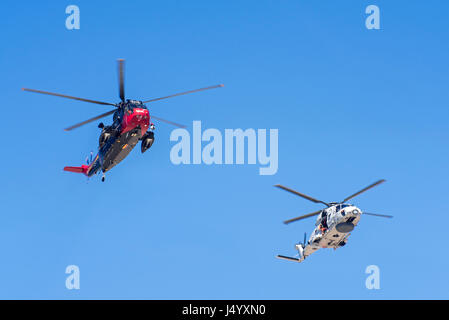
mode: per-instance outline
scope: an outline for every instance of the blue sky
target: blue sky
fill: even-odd
[[[0,298],[63,299],[448,299],[449,261],[447,245],[448,179],[449,53],[449,3],[445,1],[172,1],[60,1],[18,2],[4,0],[0,14],[0,57],[4,140],[0,161],[1,183],[0,248]],[[118,102],[116,63],[117,58],[126,58],[126,95],[131,98],[146,99],[223,82],[226,88],[149,104],[150,113],[192,126],[192,120],[201,120],[204,128],[279,129],[279,171],[273,176],[259,176],[257,165],[173,165],[169,160],[171,126],[157,123],[156,142],[143,156],[138,149],[108,174],[106,182],[61,171],[65,165],[80,165],[91,150],[96,150],[99,132],[95,123],[66,134],[62,128],[109,110],[103,106],[22,92],[22,86],[112,102]],[[321,207],[272,187],[278,182],[326,201],[337,201],[382,177],[388,182],[354,199],[354,204],[367,211],[395,215],[393,220],[365,216],[354,231],[347,246],[338,250],[321,250],[299,265],[276,259],[275,254],[294,255],[293,245],[313,229],[313,219],[286,226],[281,221]],[[81,29],[70,31],[65,28],[65,7],[76,3],[81,10]],[[81,268],[81,290],[65,289],[65,268],[73,263]],[[365,8],[374,3],[381,9],[381,30],[365,29]],[[365,267],[373,264],[380,267],[380,290],[365,289]]]

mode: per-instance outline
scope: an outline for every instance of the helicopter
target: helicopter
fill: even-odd
[[[55,96],[102,105],[113,106],[115,109],[76,124],[64,129],[66,131],[70,131],[84,125],[108,116],[113,115],[113,123],[106,127],[102,122],[97,126],[102,130],[99,139],[98,155],[93,159],[93,153],[86,159],[87,165],[82,165],[77,167],[71,166],[64,167],[65,171],[80,173],[90,177],[101,171],[103,172],[102,181],[105,181],[105,173],[119,163],[129,154],[139,141],[141,141],[141,152],[143,153],[151,147],[154,141],[154,132],[155,128],[154,124],[150,122],[150,118],[179,127],[185,128],[185,126],[153,115],[150,117],[149,110],[145,104],[178,96],[211,89],[223,87],[223,84],[216,85],[183,92],[176,93],[171,95],[150,99],[145,101],[125,99],[124,80],[124,59],[118,59],[119,95],[121,101],[117,104],[70,96],[62,94],[38,90],[26,88],[21,89],[25,91]]]
[[[336,249],[344,246],[347,242],[351,232],[359,222],[362,214],[387,218],[392,218],[392,216],[380,214],[364,212],[359,208],[346,202],[351,199],[376,186],[386,181],[382,179],[347,197],[342,202],[332,202],[328,203],[311,197],[279,184],[274,186],[316,203],[324,204],[326,208],[304,215],[284,221],[287,224],[307,218],[317,216],[314,229],[308,241],[305,232],[303,243],[296,244],[295,249],[299,252],[295,257],[277,255],[277,258],[301,263],[311,254],[322,248],[331,248]]]

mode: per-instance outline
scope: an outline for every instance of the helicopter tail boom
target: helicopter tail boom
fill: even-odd
[[[290,261],[297,262],[302,262],[303,260],[304,259],[300,259],[286,256],[281,255],[277,255],[277,258]]]
[[[86,175],[87,177],[87,173],[90,166],[88,165],[83,165],[79,167],[69,166],[64,167],[64,171],[67,171],[77,173],[82,173]]]
[[[304,261],[305,257],[304,254],[304,250],[306,246],[306,233],[304,236],[304,244],[298,243],[300,244],[295,245],[295,249],[299,252],[298,253],[296,256],[299,258],[294,257],[290,257],[281,255],[277,255],[277,258],[285,260],[297,262],[301,262]]]

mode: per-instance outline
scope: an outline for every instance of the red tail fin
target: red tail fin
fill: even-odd
[[[64,171],[67,171],[77,173],[82,173],[86,175],[87,175],[87,170],[88,172],[89,166],[87,165],[83,165],[80,167],[76,167],[68,166],[64,167]]]

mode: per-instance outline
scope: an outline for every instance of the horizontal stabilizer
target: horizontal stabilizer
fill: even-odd
[[[284,256],[282,255],[277,255],[277,258],[286,260],[291,261],[297,262],[301,262],[302,260],[296,258]]]
[[[87,170],[88,172],[89,166],[87,165],[82,165],[81,167],[77,167],[69,166],[64,167],[64,171],[67,171],[77,173],[82,173],[86,175],[87,175]]]

